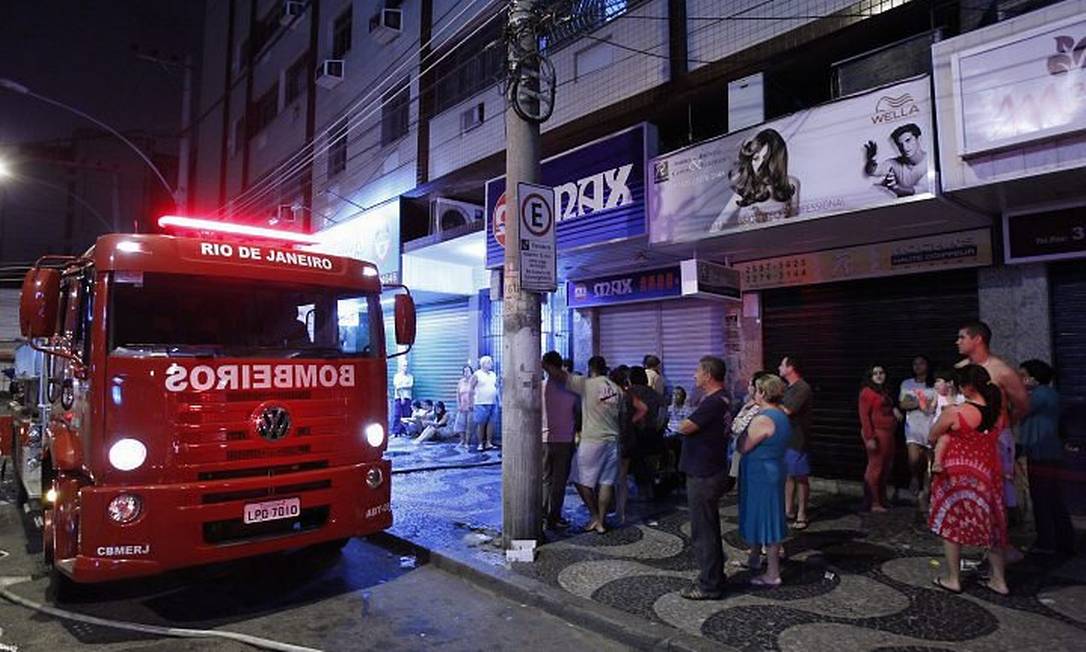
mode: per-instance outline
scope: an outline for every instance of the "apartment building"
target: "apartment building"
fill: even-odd
[[[855,397],[863,365],[878,361],[901,381],[916,353],[950,365],[958,324],[981,317],[993,325],[996,350],[1015,360],[1037,357],[1057,362],[1069,411],[1085,403],[1086,277],[1069,259],[1082,256],[1083,189],[1085,100],[1073,90],[1081,81],[1084,2],[895,0],[566,0],[544,3],[539,41],[556,74],[555,111],[543,125],[543,182],[557,189],[560,290],[545,297],[542,349],[556,348],[580,366],[595,353],[615,364],[639,364],[644,353],[658,353],[673,384],[687,386],[699,355],[724,355],[738,390],[749,373],[790,355],[802,358],[817,395],[815,468],[822,475],[856,476],[864,455],[856,439]],[[504,3],[485,0],[208,0],[194,206],[202,213],[317,232],[329,250],[375,260],[386,279],[411,285],[420,302],[419,343],[411,357],[419,395],[451,401],[462,365],[486,353],[500,358],[504,193]],[[1056,120],[1034,99],[1010,138],[982,138],[967,128],[990,107],[992,87],[1035,82],[1042,96],[1051,77],[1064,104]],[[1038,223],[1071,233],[1061,248],[1014,250],[1015,238],[1034,239]],[[983,78],[983,61],[1014,59],[1019,78]],[[698,273],[721,275],[715,288],[698,286]]]

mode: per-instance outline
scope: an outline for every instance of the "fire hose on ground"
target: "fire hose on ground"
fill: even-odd
[[[246,634],[229,631],[166,627],[111,620],[68,611],[40,603],[18,595],[10,590],[10,586],[33,580],[28,576],[20,577],[0,577],[0,596],[13,603],[52,617],[82,623],[167,637],[209,639],[225,639],[249,645],[261,649],[283,652],[321,652],[314,648],[290,644]]]

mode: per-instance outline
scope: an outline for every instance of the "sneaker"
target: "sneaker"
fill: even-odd
[[[693,584],[680,591],[680,596],[685,599],[692,600],[720,600],[723,596],[723,592],[711,592],[705,591],[695,584]]]

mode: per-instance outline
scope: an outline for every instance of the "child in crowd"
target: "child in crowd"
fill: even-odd
[[[932,420],[933,424],[937,422],[944,408],[950,405],[961,405],[965,399],[957,390],[954,370],[944,370],[936,371],[934,387],[936,394],[936,400]],[[935,441],[931,473],[940,473],[944,472],[943,461],[948,441],[949,431]]]

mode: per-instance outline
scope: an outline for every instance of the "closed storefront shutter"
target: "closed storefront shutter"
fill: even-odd
[[[707,354],[724,358],[724,319],[725,305],[721,303],[695,300],[681,300],[660,304],[661,314],[661,355],[663,371],[672,386],[683,386],[690,395],[694,388],[693,375],[699,359]]]
[[[419,307],[416,342],[409,356],[410,367],[415,380],[413,397],[420,400],[427,399],[444,401],[449,410],[455,410],[456,388],[463,365],[467,363],[470,347],[470,339],[475,333],[469,331],[468,301],[461,301]],[[394,374],[397,360],[390,362],[390,374]],[[394,332],[389,330],[389,337],[394,338]]]
[[[673,385],[683,385],[689,393],[693,387],[692,376],[699,359],[706,355],[723,356],[723,323],[725,306],[721,303],[688,299],[678,299],[653,303],[645,303],[601,308],[599,323],[600,351],[611,367],[626,364],[632,366],[641,364],[645,354],[654,353],[661,357],[664,374]]]
[[[660,338],[659,304],[649,303],[635,304],[602,308],[599,317],[599,335],[600,353],[606,360],[609,367],[613,368],[623,364],[631,366],[640,365],[645,354],[658,351]]]
[[[901,381],[911,376],[911,358],[920,353],[928,356],[936,367],[953,365],[958,359],[955,343],[957,330],[963,322],[978,319],[977,279],[974,270],[969,270],[770,290],[763,294],[764,365],[775,371],[783,355],[797,355],[805,368],[803,374],[814,390],[814,421],[810,452],[814,475],[860,481],[867,460],[860,440],[857,404],[860,382],[866,365],[881,364],[886,368],[894,396]]]
[[[1057,370],[1057,387],[1063,403],[1063,423],[1068,437],[1080,444],[1086,442],[1086,261],[1076,261],[1051,266],[1050,287],[1055,357],[1054,364]]]

